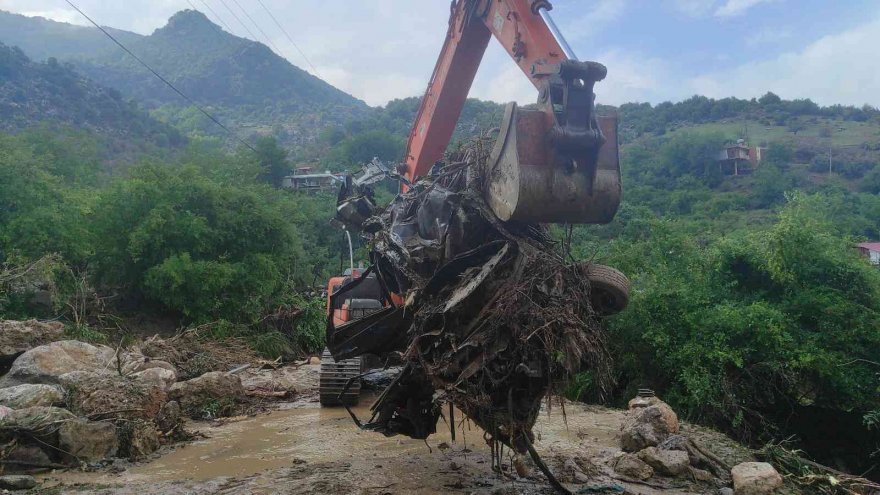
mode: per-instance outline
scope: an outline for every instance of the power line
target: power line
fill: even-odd
[[[229,6],[224,0],[220,0],[221,3],[239,23],[246,31],[251,37],[255,41],[259,40],[254,33],[245,25],[241,19]]]
[[[65,0],[68,4],[84,17],[92,24],[101,31],[122,49],[136,60],[147,69],[155,76],[188,102],[199,110],[199,111],[241,143],[256,154],[257,150],[214,117],[188,96],[178,89],[149,65],[131,51],[118,40],[86,14],[70,0]]]
[[[226,28],[227,32],[231,33],[233,32],[229,25],[224,21],[222,17],[220,17],[214,9],[204,0],[200,0],[203,5],[217,18],[222,25]]]
[[[269,9],[265,5],[262,0],[257,0],[262,7],[278,27],[285,35],[290,42],[303,58],[307,63],[313,71],[316,76],[320,76],[319,75],[318,71],[305,54],[293,40],[289,34],[279,22]]]
[[[266,40],[269,45],[280,55],[281,53],[277,46],[273,43],[271,39],[260,26],[249,14],[241,5],[237,0],[232,0],[251,22],[261,33]]]

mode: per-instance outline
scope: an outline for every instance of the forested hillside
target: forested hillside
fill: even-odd
[[[300,69],[274,53],[265,45],[228,34],[199,12],[187,10],[174,15],[164,27],[147,37],[128,33],[119,40],[182,91],[200,104],[206,106],[223,122],[244,136],[273,133],[291,147],[312,142],[321,128],[364,116],[370,108],[364,103]],[[3,13],[0,18],[16,27],[0,31],[0,40],[11,45],[24,45],[26,53],[33,51],[35,57],[48,55],[61,35],[47,38],[45,45],[30,43],[48,30],[56,31],[77,41],[60,50],[55,57],[73,63],[77,70],[100,84],[117,90],[127,98],[134,98],[149,109],[162,108],[157,115],[188,132],[224,135],[207,118],[190,108],[188,103],[98,31],[45,20],[38,21]],[[103,39],[103,46],[92,40],[97,35]]]
[[[109,44],[106,36],[96,29],[53,21],[40,17],[29,17],[0,10],[0,42],[20,47],[29,57],[36,61],[45,61],[49,58],[66,59],[87,54],[99,54],[116,48]],[[105,28],[125,44],[142,37],[138,34],[108,27]]]
[[[70,65],[60,63],[52,57],[45,63],[33,63],[20,49],[0,44],[0,128],[6,131],[15,131],[36,126],[63,126],[92,131],[118,155],[134,152],[179,147],[186,139],[180,131],[151,117],[135,103],[123,99],[117,91],[103,87],[81,76]]]

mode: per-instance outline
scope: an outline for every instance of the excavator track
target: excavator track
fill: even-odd
[[[319,397],[321,406],[330,406],[353,405],[357,404],[359,398],[361,385],[360,380],[354,380],[346,391],[346,385],[350,379],[357,376],[361,373],[362,359],[360,357],[339,361],[335,361],[329,350],[325,348],[321,357],[321,365],[319,377]],[[344,389],[346,394],[340,396]]]

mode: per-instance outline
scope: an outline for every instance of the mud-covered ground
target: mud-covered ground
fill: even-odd
[[[441,420],[438,433],[426,442],[359,430],[343,408],[320,408],[315,391],[318,366],[302,366],[296,373],[300,380],[299,393],[293,402],[278,403],[272,412],[214,423],[190,423],[187,428],[202,433],[206,438],[164,449],[143,463],[113,466],[101,472],[56,472],[41,477],[41,491],[64,493],[122,494],[325,494],[554,493],[545,479],[534,466],[531,474],[523,479],[515,475],[507,453],[500,473],[493,472],[490,449],[479,430],[465,422],[456,427],[457,439],[453,443],[449,429]],[[711,482],[699,484],[689,480],[656,478],[646,483],[629,483],[615,478],[607,463],[617,451],[617,434],[625,412],[567,402],[565,411],[555,402],[549,412],[544,410],[535,428],[537,449],[554,472],[574,492],[648,494],[666,493],[685,494],[718,493]],[[684,425],[683,432],[705,445],[731,464],[747,459],[748,452],[720,434]],[[366,418],[371,398],[364,396],[356,412]]]

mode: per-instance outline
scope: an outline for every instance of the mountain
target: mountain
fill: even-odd
[[[262,44],[227,33],[199,12],[187,9],[172,16],[166,25],[147,36],[115,30],[113,34],[134,53],[179,89],[240,133],[277,133],[289,146],[312,142],[322,128],[362,117],[371,111],[365,103],[300,69]],[[33,57],[52,56],[70,61],[86,76],[144,104],[149,109],[163,108],[160,114],[171,123],[186,122],[193,113],[190,105],[129,55],[117,47],[97,30],[4,13],[0,17],[0,41],[20,46]],[[211,133],[223,132],[202,121],[195,130]],[[33,41],[43,36],[46,40],[42,46]]]
[[[97,54],[118,49],[97,29],[53,21],[40,17],[29,17],[0,10],[0,42],[21,48],[32,60],[43,61],[51,57],[65,59],[82,56],[86,54]],[[138,34],[106,27],[106,29],[124,44],[143,37]]]
[[[77,73],[70,65],[60,64],[55,58],[41,63],[31,61],[21,49],[0,44],[0,130],[14,131],[39,125],[60,124],[92,131],[101,136],[131,143],[151,143],[161,147],[181,145],[185,140],[176,129],[153,118],[130,102],[125,101],[117,91],[98,85]]]

